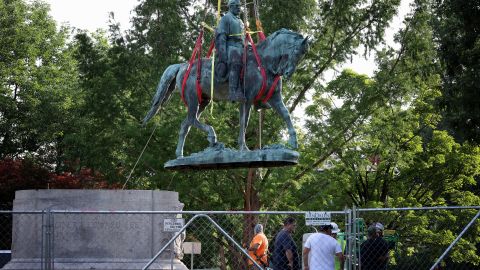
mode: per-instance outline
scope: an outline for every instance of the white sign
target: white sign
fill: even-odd
[[[163,231],[166,232],[175,232],[180,231],[180,230],[184,225],[184,219],[164,219],[164,227]]]
[[[329,212],[306,212],[305,217],[305,224],[308,226],[316,226],[327,225],[331,223],[331,213]]]
[[[183,245],[183,252],[186,254],[201,254],[201,243],[199,242],[184,242]]]

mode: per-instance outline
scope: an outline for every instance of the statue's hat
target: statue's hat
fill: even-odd
[[[229,0],[228,2],[228,6],[233,5],[240,5],[240,0]]]

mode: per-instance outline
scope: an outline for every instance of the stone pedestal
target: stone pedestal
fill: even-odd
[[[87,214],[53,213],[50,221],[46,220],[46,215],[36,214],[13,214],[13,229],[12,260],[2,269],[42,269],[42,263],[46,259],[53,258],[54,268],[78,270],[89,269],[140,269],[173,237],[174,232],[164,232],[164,219],[180,218],[173,214],[121,214],[115,213],[103,214],[93,213]],[[128,190],[27,190],[16,192],[13,210],[18,211],[47,210],[69,210],[92,211],[102,210],[113,211],[181,211],[184,205],[178,201],[178,193],[166,191]],[[181,241],[177,242],[164,252],[149,269],[173,269],[187,269],[179,259],[181,252]],[[46,225],[50,225],[49,230],[53,237],[46,235]]]

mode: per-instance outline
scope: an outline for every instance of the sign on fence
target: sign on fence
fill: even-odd
[[[183,245],[183,252],[186,254],[201,254],[201,243],[199,242],[184,242]]]
[[[306,212],[305,217],[305,224],[308,226],[315,226],[326,225],[330,224],[331,220],[331,213],[329,212]]]
[[[163,231],[166,232],[175,232],[180,231],[180,230],[184,225],[184,219],[164,219],[164,227]]]

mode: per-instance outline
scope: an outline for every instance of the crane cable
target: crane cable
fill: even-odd
[[[263,28],[260,18],[259,10],[258,5],[258,0],[253,0],[254,9],[254,13],[255,17],[256,25],[258,36],[258,41],[262,41],[266,39]]]
[[[210,115],[213,117],[214,90],[214,86],[215,68],[215,60],[216,48],[213,48],[211,60],[211,72],[210,91],[211,104],[210,109]],[[217,6],[217,10],[216,27],[218,27],[220,21],[221,11],[221,0],[218,0]],[[215,38],[215,32],[213,38],[214,40]]]
[[[134,171],[145,151],[156,130],[159,125],[159,122],[157,122],[154,127],[154,128],[151,133],[139,156],[136,161],[127,178],[122,187],[122,190],[124,190],[132,175]],[[204,21],[206,16],[208,4],[208,0],[206,0],[205,5],[205,10],[203,16],[203,21]],[[221,0],[218,0],[219,8],[220,6]],[[161,107],[160,110],[156,113],[160,114],[161,112]],[[202,24],[202,27],[201,32],[202,32],[204,27]],[[218,11],[218,16],[220,15],[220,11]],[[219,17],[218,19],[217,17],[217,25],[218,23]],[[213,95],[212,97],[212,103],[213,101]],[[212,74],[212,79],[213,77],[213,72]],[[212,68],[213,70],[213,65]]]
[[[136,161],[127,178],[122,187],[122,190],[124,190],[132,175],[137,165],[145,151],[155,131],[159,125],[160,122],[157,122],[154,127],[148,139],[139,156]],[[161,107],[158,113],[160,114],[161,112]]]
[[[256,21],[257,39],[258,41],[262,41],[265,40],[264,30],[263,29],[262,24],[260,20],[260,15],[258,5],[258,0],[253,0],[254,9],[255,23]],[[259,112],[258,127],[258,146],[260,150],[262,147],[262,138],[263,124],[264,110],[260,108]]]

